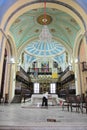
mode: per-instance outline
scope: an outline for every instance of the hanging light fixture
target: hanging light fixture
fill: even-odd
[[[47,20],[46,7],[46,1],[44,1],[44,16],[42,20],[43,24],[44,22],[42,30],[39,36],[40,43],[44,42],[44,57],[43,55],[45,61],[46,59],[46,44],[51,42],[52,40],[52,36],[47,26],[48,18]]]
[[[50,40],[51,41],[52,40],[52,36],[47,26],[47,20],[48,22],[46,11],[46,0],[44,3],[44,18],[42,20],[44,24],[42,30],[41,34],[39,36],[40,41],[44,41],[45,42]]]

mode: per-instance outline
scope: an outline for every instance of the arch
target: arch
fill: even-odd
[[[13,79],[15,79],[16,71],[16,65],[17,53],[16,55],[17,52],[16,47],[12,38],[9,34],[7,37],[8,37],[8,44],[6,46],[8,54],[7,65],[6,75],[8,75],[8,78],[6,79],[6,83],[5,83],[8,88],[8,90],[6,90],[6,93],[8,93],[8,102],[11,102],[13,97],[14,97],[15,84],[15,80]]]
[[[13,38],[10,33],[9,33],[7,37],[8,37],[8,39],[10,47],[11,56],[13,57],[16,62],[17,60],[17,52],[16,45]]]
[[[1,28],[4,29],[6,34],[9,34],[9,29],[15,19],[19,16],[25,12],[29,10],[38,8],[43,7],[43,4],[44,0],[40,1],[33,1],[32,3],[32,0],[29,1],[25,0],[26,1],[22,0],[20,1],[22,2],[18,1],[11,7],[9,9],[5,14],[3,17],[2,21],[1,22]],[[53,8],[58,9],[67,13],[70,15],[72,15],[72,17],[76,20],[80,27],[82,31],[86,30],[86,26],[87,16],[80,6],[76,4],[73,0],[68,1],[68,5],[67,2],[67,0],[62,0],[62,3],[61,0],[57,0],[55,1],[51,0],[47,0],[47,7],[49,8]],[[15,58],[15,60],[17,56],[17,52],[15,42],[14,42],[12,37],[10,36],[12,35],[8,35],[8,39],[9,39],[8,43],[10,48],[8,49],[9,57],[11,57],[11,56]],[[79,43],[81,39],[80,40],[80,36],[77,43],[77,39],[76,42],[74,49],[74,57],[78,57],[78,53]],[[23,46],[19,48],[18,53],[19,54],[20,54],[19,52],[21,52],[23,48]],[[4,40],[2,40],[1,45],[4,43],[5,45],[6,41]],[[3,49],[4,52],[5,48],[5,46]],[[74,7],[74,8],[71,6],[72,4]],[[70,48],[68,48],[69,50],[70,52]],[[38,4],[39,3],[41,4]],[[11,44],[12,43],[14,44]],[[27,43],[26,44],[27,46]]]
[[[14,84],[13,79],[14,77],[15,79],[15,64],[13,63],[14,61],[12,61],[12,59],[13,57],[15,61],[16,60],[16,52],[15,48],[16,48],[13,43],[12,39],[9,35],[7,36],[6,36],[5,32],[3,37],[3,34],[2,36],[5,40],[3,41],[3,45],[2,52],[3,52],[1,56],[3,60],[1,67],[2,69],[1,78],[2,76],[1,81],[1,85],[2,93],[2,97],[4,97],[5,101],[6,102],[10,101],[13,96],[13,90],[15,90],[11,87],[15,87],[11,84]],[[12,72],[14,72],[14,75],[12,75]],[[2,86],[2,84],[3,80],[4,82]],[[10,90],[11,92],[11,93],[9,92]],[[4,57],[3,55],[4,53]]]
[[[6,31],[7,25],[8,23],[8,28],[9,28],[14,20],[15,19],[19,16],[27,11],[29,11],[29,10],[43,7],[42,2],[43,4],[44,0],[40,1],[36,1],[38,2],[34,1],[32,2],[31,0],[28,2],[27,0],[23,1],[23,0],[20,2],[18,1],[11,7],[9,9],[4,16],[4,17],[1,24],[2,28],[4,28]],[[64,0],[61,2],[62,1],[57,1],[47,0],[47,7],[49,8],[53,8],[58,9],[67,13],[70,15],[72,15],[73,18],[75,18],[79,25],[82,25],[79,27],[84,28],[86,27],[86,26],[85,22],[84,22],[87,17],[85,13],[82,9],[81,7],[71,0],[70,1],[70,3],[69,1],[67,5],[67,1],[64,1]],[[72,7],[71,5],[76,5]],[[83,18],[84,15],[84,20]],[[84,27],[83,26],[84,24]]]
[[[86,78],[86,72],[85,74],[82,70],[82,62],[86,61],[87,58],[86,53],[86,49],[85,48],[87,47],[86,40],[86,33],[79,32],[78,35],[77,40],[76,38],[76,42],[74,47],[73,56],[75,61],[76,58],[76,63],[74,60],[74,68],[75,72],[76,82],[77,94],[81,94],[82,96],[83,92],[84,94],[87,88],[86,85],[86,80],[85,82]],[[84,55],[83,53],[84,51]]]
[[[4,96],[5,83],[4,81],[5,81],[6,68],[7,58],[7,49],[5,47],[4,56],[3,64],[2,71],[2,77],[1,81],[0,94],[0,98],[3,98]],[[1,101],[1,100],[0,99],[0,101]]]
[[[27,0],[23,1],[23,0],[21,2],[17,1],[12,7],[11,6],[4,16],[1,23],[2,28],[4,28],[7,34],[9,30],[9,29],[12,24],[14,20],[15,19],[19,16],[27,11],[29,11],[29,10],[43,7],[43,4],[44,0],[36,2],[31,0],[28,2]],[[58,9],[67,13],[70,15],[72,15],[72,16],[77,22],[80,26],[82,30],[85,30],[86,28],[85,22],[87,18],[85,13],[82,9],[81,7],[71,0],[70,1],[70,3],[69,1],[67,5],[67,2],[63,0],[61,3],[61,1],[57,1],[47,0],[47,7],[49,8],[53,8]],[[71,2],[73,6],[74,5],[75,5],[74,8],[71,6]],[[83,16],[84,14],[84,18],[83,20]]]
[[[17,1],[12,7],[11,6],[4,16],[1,23],[2,28],[4,28],[7,34],[8,32],[10,27],[15,19],[19,16],[27,11],[29,11],[29,10],[43,7],[43,2],[44,2],[43,0],[41,1],[36,2],[31,0],[28,2],[27,0],[23,1],[23,0],[21,2]],[[85,22],[87,18],[85,13],[82,9],[81,7],[71,0],[70,1],[70,3],[69,1],[67,5],[67,2],[63,0],[62,2],[60,1],[54,1],[54,2],[51,0],[50,1],[48,0],[47,3],[47,7],[49,8],[53,8],[58,9],[67,13],[70,15],[72,15],[72,16],[77,22],[80,26],[82,30],[85,30],[86,29],[86,25]],[[74,8],[71,6],[71,2],[73,6],[74,5],[75,5]],[[83,18],[84,15],[84,20]]]

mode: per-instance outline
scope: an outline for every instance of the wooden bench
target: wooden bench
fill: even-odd
[[[87,113],[87,95],[84,99],[84,103],[82,105],[82,109],[85,109],[86,111],[86,115]]]
[[[64,102],[63,103],[62,108],[64,111],[64,107],[67,107],[68,112],[70,109],[72,113],[73,109],[74,108],[75,108],[77,113],[78,112],[79,112],[80,109],[82,113],[83,111],[81,105],[81,99],[80,95],[77,96],[70,96],[66,97],[66,101]]]
[[[63,109],[67,107],[68,112],[69,110],[69,97],[66,97],[66,98],[65,102],[64,100],[62,106],[62,110],[65,110]]]
[[[73,96],[73,100],[72,98],[70,102],[71,112],[73,111],[73,107],[76,108],[76,112],[79,112],[80,109],[82,113],[82,104],[81,97],[82,96],[78,95],[74,97]]]

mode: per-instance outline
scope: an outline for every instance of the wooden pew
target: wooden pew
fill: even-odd
[[[81,104],[81,99],[80,95],[76,95],[78,96],[70,96],[66,97],[66,101],[64,103],[63,101],[62,110],[63,108],[63,111],[66,106],[68,111],[71,110],[72,113],[73,109],[74,108],[75,108],[77,113],[78,112],[79,112],[80,109],[82,113],[83,112]]]
[[[84,99],[84,102],[82,108],[86,110],[86,115],[87,113],[87,95]]]

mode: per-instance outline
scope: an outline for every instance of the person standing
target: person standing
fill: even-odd
[[[48,107],[48,92],[47,92],[43,95],[42,102],[42,106],[44,106]]]

